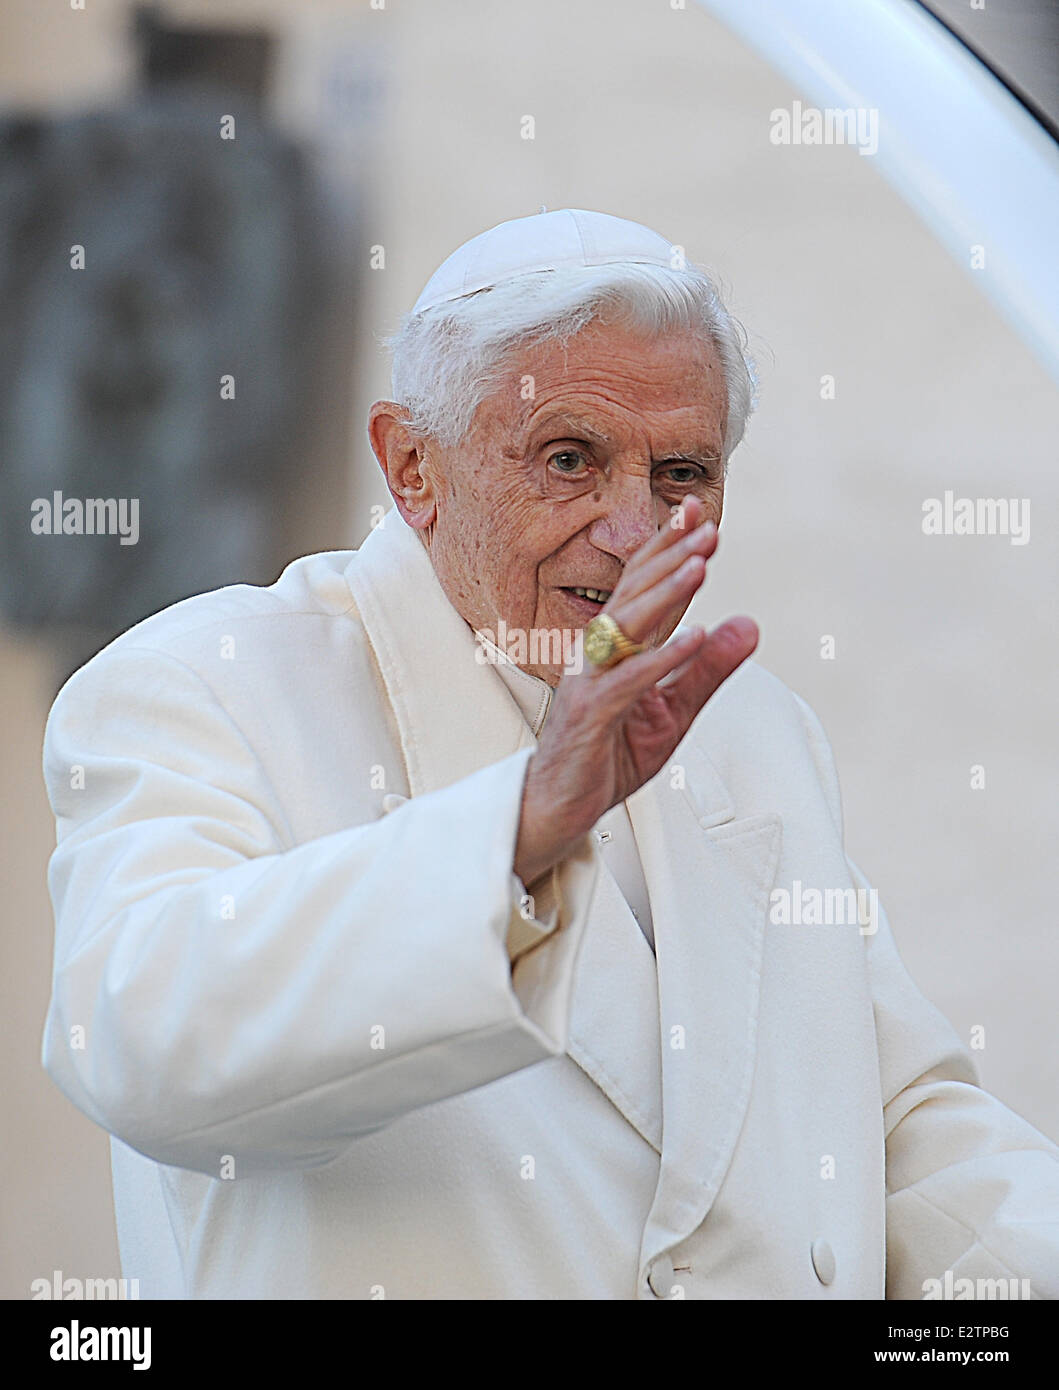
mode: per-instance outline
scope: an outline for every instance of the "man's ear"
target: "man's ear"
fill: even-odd
[[[406,409],[393,401],[376,401],[369,411],[368,433],[372,448],[400,514],[407,523],[420,531],[430,526],[436,521],[437,510],[434,485],[423,466],[426,449],[422,437],[414,434],[408,427]]]

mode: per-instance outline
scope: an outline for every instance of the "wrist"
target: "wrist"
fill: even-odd
[[[584,833],[584,829],[565,826],[563,815],[553,802],[541,794],[541,777],[535,774],[534,759],[531,758],[525,784],[515,854],[514,870],[528,889],[552,869],[567,855]]]

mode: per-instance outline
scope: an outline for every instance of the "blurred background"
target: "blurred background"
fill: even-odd
[[[45,872],[55,835],[39,769],[44,720],[62,680],[122,629],[175,600],[228,582],[270,583],[297,554],[358,546],[387,496],[366,442],[366,408],[390,389],[381,343],[438,263],[464,239],[506,218],[573,205],[646,222],[720,276],[759,364],[762,404],[732,462],[720,553],[698,607],[707,622],[746,611],[763,630],[758,659],[813,704],[832,739],[843,784],[849,850],[879,890],[911,974],[966,1039],[983,1028],[982,1082],[1051,1137],[1059,1140],[1055,999],[1059,950],[1052,866],[1056,829],[1056,382],[970,259],[956,255],[854,145],[775,145],[769,114],[811,97],[713,7],[671,0],[541,0],[510,6],[487,0],[87,0],[0,0],[0,675],[5,755],[0,763],[4,1135],[0,1189],[0,1296],[26,1299],[33,1278],[119,1276],[106,1138],[67,1102],[39,1067],[53,941]],[[1057,63],[1054,6],[990,3],[972,47],[1009,70],[1034,55],[1015,84],[1046,129]],[[923,501],[954,495],[1032,500],[1030,543],[999,535],[925,536]],[[139,540],[33,533],[33,501],[75,497],[139,498]],[[936,5],[953,27],[974,28],[968,5]],[[1032,223],[1034,189],[1008,211]],[[843,7],[855,46],[859,4]]]

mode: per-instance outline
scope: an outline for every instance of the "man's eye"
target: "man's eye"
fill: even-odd
[[[659,471],[662,475],[667,477],[669,481],[679,485],[686,485],[696,482],[705,477],[703,470],[694,465],[671,465]]]
[[[551,455],[549,461],[560,473],[575,474],[580,471],[580,465],[586,463],[585,456],[575,450],[563,450]]]

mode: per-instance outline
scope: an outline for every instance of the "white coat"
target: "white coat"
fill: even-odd
[[[1059,1166],[1054,1145],[978,1087],[970,1055],[904,972],[888,926],[777,924],[773,890],[868,888],[844,854],[838,784],[824,732],[804,702],[751,661],[714,695],[665,770],[627,801],[650,895],[657,962],[590,836],[556,870],[526,923],[512,866],[523,782],[535,739],[497,672],[476,660],[474,635],[447,601],[420,542],[393,511],[358,551],[306,556],[269,588],[237,586],[182,602],[130,630],[68,681],[46,728],[46,774],[60,839],[49,872],[57,925],[53,994],[44,1036],[43,1064],[71,1100],[110,1133],[122,1268],[144,1297],[476,1298],[922,1298],[931,1278],[1029,1279],[1034,1297],[1059,1297]]]

